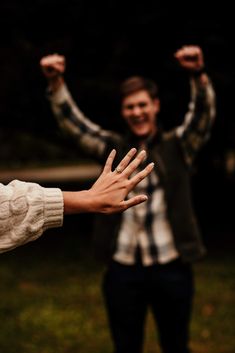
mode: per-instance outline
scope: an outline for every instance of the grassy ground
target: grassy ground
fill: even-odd
[[[0,353],[110,353],[112,349],[106,318],[104,312],[100,284],[103,268],[90,260],[89,253],[81,250],[82,246],[77,237],[66,237],[65,230],[54,231],[33,243],[24,246],[8,253],[0,255]],[[235,297],[234,292],[235,264],[232,251],[222,250],[212,250],[204,261],[199,263],[195,267],[197,288],[191,328],[191,346],[196,353],[235,353],[235,338],[234,334],[235,320]],[[145,353],[159,353],[153,321],[149,313],[146,332]]]

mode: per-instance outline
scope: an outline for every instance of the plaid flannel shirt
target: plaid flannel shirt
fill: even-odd
[[[149,176],[138,184],[134,191],[131,192],[130,196],[141,193],[148,194],[148,201],[134,207],[130,208],[123,213],[120,231],[117,239],[116,250],[113,256],[114,260],[124,264],[130,265],[135,263],[136,259],[136,249],[139,248],[143,265],[147,266],[156,263],[166,263],[178,257],[179,255],[175,246],[171,227],[167,216],[165,199],[164,194],[156,168]],[[77,106],[70,94],[66,85],[63,85],[58,91],[50,96],[51,106],[60,126],[70,134],[83,149],[96,157],[101,157],[105,151],[108,141],[112,140],[114,145],[118,148],[118,144],[122,141],[123,137],[112,131],[104,130],[98,125],[90,121]],[[198,151],[207,140],[210,134],[211,127],[215,117],[215,94],[210,81],[206,84],[202,85],[198,78],[191,78],[191,100],[189,104],[189,108],[184,118],[182,125],[174,129],[174,132],[179,139],[181,144],[185,162],[190,167]]]

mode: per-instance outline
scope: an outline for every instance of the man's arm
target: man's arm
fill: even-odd
[[[131,175],[146,157],[145,151],[140,152],[133,160],[137,150],[132,148],[122,160],[114,171],[112,171],[112,165],[116,152],[114,149],[109,155],[102,173],[95,183],[90,189],[76,192],[61,191],[59,188],[45,188],[35,183],[26,182],[15,180],[5,186],[0,183],[0,252],[8,251],[26,243],[35,240],[42,235],[46,229],[62,226],[63,220],[63,214],[75,214],[83,212],[95,212],[109,214],[125,211],[128,208],[145,201],[148,197],[144,195],[139,195],[126,200],[127,196],[132,189],[152,171],[153,167],[153,162],[141,171],[131,178]]]
[[[61,128],[74,138],[77,144],[84,149],[86,153],[92,156],[97,157],[102,159],[106,150],[107,145],[116,146],[120,143],[120,136],[113,132],[105,130],[87,118],[79,108],[73,99],[64,81],[65,65],[66,67],[65,57],[57,54],[53,54],[42,58],[40,64],[42,71],[48,82],[48,97],[50,101],[52,110]]]
[[[185,46],[176,52],[175,56],[182,68],[186,69],[190,73],[191,96],[191,101],[189,105],[189,109],[185,116],[184,122],[176,131],[178,136],[180,137],[186,162],[189,165],[191,165],[198,151],[209,138],[212,125],[214,121],[216,111],[215,94],[213,87],[208,76],[205,71],[205,67],[203,55],[201,48],[194,46]]]

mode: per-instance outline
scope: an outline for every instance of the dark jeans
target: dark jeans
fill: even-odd
[[[188,344],[188,333],[192,302],[193,292],[193,279],[191,266],[182,264],[180,260],[177,260],[165,265],[156,265],[145,267],[140,265],[128,266],[119,264],[115,262],[111,263],[105,275],[103,285],[104,296],[111,330],[113,340],[115,348],[115,353],[141,353],[143,348],[144,326],[147,310],[149,306],[153,313],[158,329],[162,351],[165,353],[189,353]]]

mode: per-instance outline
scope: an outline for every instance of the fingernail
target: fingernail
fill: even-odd
[[[142,150],[142,152],[141,150],[139,154],[144,155],[146,155],[146,151],[144,150]]]
[[[137,149],[135,148],[131,148],[128,153],[129,154],[134,155],[137,151]]]
[[[142,201],[145,201],[149,198],[145,195],[144,195],[140,197]]]

